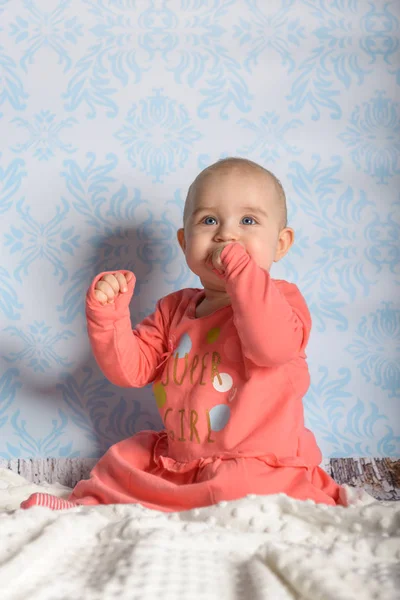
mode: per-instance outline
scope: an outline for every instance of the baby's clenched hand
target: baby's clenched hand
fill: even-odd
[[[213,249],[215,250],[207,257],[207,261],[206,262],[209,267],[216,270],[220,273],[224,273],[225,269],[222,263],[221,259],[221,255],[222,251],[226,244]]]
[[[95,285],[94,292],[96,299],[103,305],[113,303],[120,293],[124,293],[128,291],[128,284],[134,275],[129,271],[124,274],[120,272],[116,272],[112,274],[109,273],[103,276]]]
[[[227,242],[216,248],[214,250],[207,258],[206,263],[211,269],[214,269],[223,274],[225,272],[225,268],[221,260],[221,254],[223,250],[226,246],[233,242]],[[242,243],[238,242],[240,244],[244,247]]]

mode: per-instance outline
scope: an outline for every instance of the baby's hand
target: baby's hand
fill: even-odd
[[[221,260],[221,254],[223,250],[226,246],[233,242],[227,242],[218,247],[207,257],[206,264],[212,269],[214,269],[223,274],[225,272],[225,268]],[[238,242],[239,243],[244,247],[242,243]]]
[[[116,272],[112,274],[109,273],[103,276],[95,285],[94,293],[97,300],[103,305],[109,304],[113,303],[120,293],[125,293],[128,289],[128,282],[132,279],[133,275],[130,271],[124,274],[120,272]]]
[[[224,273],[225,269],[221,261],[221,255],[222,251],[226,244],[216,248],[207,258],[206,263],[209,268],[217,270],[220,273]]]

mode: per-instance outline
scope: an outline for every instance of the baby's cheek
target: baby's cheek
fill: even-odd
[[[258,266],[268,271],[270,270],[274,258],[273,254],[270,249],[264,248],[263,247],[262,251],[255,251],[254,254],[250,254],[255,262],[256,262]]]
[[[191,271],[197,275],[200,275],[201,272],[204,271],[205,267],[205,262],[204,258],[200,258],[200,257],[192,253],[186,253],[185,257],[187,265]]]

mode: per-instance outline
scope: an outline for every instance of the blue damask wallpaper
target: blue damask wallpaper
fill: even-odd
[[[201,169],[225,155],[246,156],[275,172],[287,190],[290,223],[298,235],[294,250],[272,273],[297,283],[310,305],[314,326],[308,353],[312,384],[305,401],[307,423],[315,432],[324,456],[400,456],[400,38],[400,3],[396,0],[79,0],[0,0],[0,340],[0,457],[97,457],[115,442],[140,429],[161,427],[150,387],[140,390],[123,390],[106,382],[91,356],[85,331],[84,296],[92,277],[102,269],[131,268],[139,278],[131,311],[135,323],[153,309],[158,298],[178,288],[200,285],[187,268],[175,238],[188,185]]]

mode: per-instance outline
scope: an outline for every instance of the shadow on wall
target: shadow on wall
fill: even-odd
[[[26,396],[35,398],[35,415],[54,414],[54,406],[56,401],[59,417],[57,426],[59,433],[74,424],[79,432],[77,436],[82,434],[94,449],[87,458],[100,456],[114,443],[144,429],[159,429],[163,426],[155,404],[150,384],[142,389],[119,388],[106,380],[92,356],[86,330],[84,315],[85,295],[94,276],[101,272],[124,269],[134,271],[137,280],[131,306],[131,318],[133,327],[152,311],[159,297],[180,287],[192,275],[184,263],[175,233],[164,234],[157,228],[125,229],[117,228],[112,235],[86,240],[92,251],[75,272],[64,296],[63,303],[58,308],[58,327],[60,331],[67,327],[72,333],[71,337],[64,339],[61,352],[61,344],[57,344],[57,352],[68,357],[64,373],[60,376],[61,367],[45,373],[28,365],[26,360],[15,362],[13,366],[18,366],[20,377]],[[53,363],[47,353],[53,348],[39,348],[41,336],[36,336],[36,360],[47,360]],[[9,356],[21,350],[17,338],[10,337],[13,346],[2,354]],[[64,456],[74,457],[73,443],[69,443]],[[160,283],[170,283],[170,289],[162,290]],[[175,274],[175,280],[168,281],[169,271]]]

